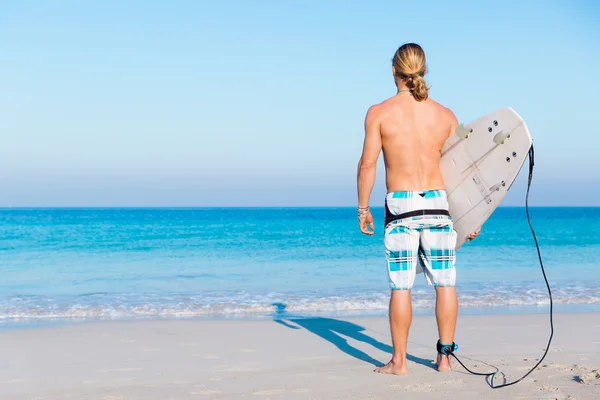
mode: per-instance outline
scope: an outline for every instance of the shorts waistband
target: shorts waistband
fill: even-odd
[[[426,200],[443,197],[447,194],[445,190],[426,190],[424,191],[404,191],[388,192],[385,199],[407,199],[418,198],[417,195]]]
[[[428,190],[424,191],[407,191],[391,192],[387,194],[385,204],[385,226],[394,221],[410,218],[425,216],[441,216],[450,217],[447,200],[447,195],[445,190]]]

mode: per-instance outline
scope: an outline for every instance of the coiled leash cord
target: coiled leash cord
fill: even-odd
[[[437,348],[439,353],[448,356],[452,356],[465,370],[474,375],[490,377],[488,384],[492,389],[496,389],[511,386],[521,381],[533,372],[542,362],[548,353],[554,332],[553,319],[553,308],[552,293],[545,271],[538,242],[533,228],[531,223],[528,204],[528,199],[533,175],[534,163],[534,149],[532,144],[528,154],[529,158],[529,170],[528,183],[526,197],[526,213],[528,222],[536,247],[539,261],[548,292],[550,301],[550,325],[551,331],[547,346],[543,355],[539,361],[527,373],[517,380],[499,385],[494,386],[494,380],[498,371],[491,373],[485,373],[475,372],[466,367],[456,355],[454,352],[459,347],[454,343],[449,345],[443,344],[438,341]]]

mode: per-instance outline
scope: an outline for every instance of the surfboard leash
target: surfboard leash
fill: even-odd
[[[529,150],[528,156],[529,158],[529,170],[528,181],[525,204],[526,204],[526,214],[528,222],[536,247],[541,270],[547,287],[550,303],[550,309],[549,313],[550,321],[550,330],[551,330],[547,345],[542,357],[527,373],[520,378],[512,382],[506,382],[500,385],[494,386],[494,380],[499,370],[492,373],[482,373],[472,371],[464,365],[454,352],[457,347],[454,343],[451,345],[443,345],[446,355],[452,356],[465,370],[474,375],[485,376],[490,378],[488,382],[489,386],[493,389],[497,389],[513,385],[521,381],[533,372],[542,362],[548,353],[554,332],[553,319],[553,303],[551,290],[545,271],[539,246],[534,229],[532,225],[529,212],[528,199],[533,175],[534,163],[534,148],[532,144]]]

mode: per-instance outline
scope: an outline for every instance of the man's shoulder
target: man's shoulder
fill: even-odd
[[[457,119],[453,111],[449,108],[430,98],[429,97],[428,101],[431,102],[432,106],[436,108],[436,109],[439,113],[444,119],[447,119],[451,122],[455,122]]]
[[[378,103],[372,105],[368,108],[367,114],[373,117],[377,117],[382,115],[386,113],[391,110],[397,109],[397,105],[394,105],[393,101],[394,97],[390,97]]]
[[[391,99],[387,99],[379,103],[374,104],[369,107],[367,111],[366,118],[368,120],[378,120],[386,111],[389,107],[389,100]]]
[[[369,107],[369,111],[377,112],[381,111],[387,107],[388,107],[390,103],[392,98],[388,98],[378,103],[374,104]]]

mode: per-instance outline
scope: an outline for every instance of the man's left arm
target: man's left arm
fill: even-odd
[[[458,121],[454,113],[449,109],[447,109],[450,120],[450,128],[449,137],[453,135],[458,125]],[[475,239],[479,234],[481,230],[481,227],[474,232],[473,232],[467,236],[467,241],[471,241]]]

